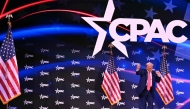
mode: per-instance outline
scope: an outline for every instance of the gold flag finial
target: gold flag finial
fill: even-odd
[[[10,18],[13,18],[12,14],[8,14],[7,13],[6,18],[8,18],[8,22],[10,22]]]
[[[164,49],[163,54],[163,56],[166,56],[166,52],[165,51],[167,48],[168,47],[164,45],[163,47],[162,45],[162,49]]]
[[[162,46],[162,50],[163,48],[165,52],[165,49],[167,49],[167,46],[163,45],[165,46]]]
[[[110,54],[113,55],[112,49],[114,46],[111,42],[108,46],[110,49]]]
[[[111,42],[108,46],[109,48],[113,48],[114,46]]]
[[[12,14],[8,14],[7,13],[6,18],[8,18],[8,24],[11,28],[12,26],[10,20],[10,18],[13,18]]]

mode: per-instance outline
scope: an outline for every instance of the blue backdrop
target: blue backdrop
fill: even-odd
[[[108,46],[113,40],[108,33],[102,49],[94,58],[92,55],[98,34],[99,33],[80,18],[87,15],[67,12],[57,12],[36,14],[19,20],[17,19],[34,12],[49,9],[61,9],[74,10],[91,14],[98,16],[103,16],[107,4],[107,0],[97,0],[93,1],[85,0],[61,0],[52,3],[39,5],[35,7],[13,13],[15,16],[12,22],[13,37],[14,39],[19,70],[19,75],[22,94],[17,98],[9,102],[10,109],[71,109],[110,109],[110,105],[101,87],[104,72],[110,55]],[[182,44],[168,43],[162,43],[160,39],[153,39],[154,42],[146,43],[144,42],[144,38],[138,37],[138,42],[133,42],[127,41],[122,43],[126,46],[130,58],[125,57],[118,49],[113,48],[114,61],[117,69],[120,80],[120,84],[122,96],[122,100],[113,106],[113,109],[138,109],[138,98],[135,89],[139,80],[139,76],[135,75],[136,64],[140,62],[144,69],[146,62],[153,62],[155,71],[159,69],[160,61],[162,57],[162,45],[165,45],[169,48],[166,50],[167,56],[168,66],[171,74],[174,98],[176,98],[170,103],[166,107],[157,93],[154,101],[155,109],[189,109],[190,103],[189,82],[190,84],[189,67],[189,51],[190,42],[189,40]],[[189,14],[190,10],[190,5],[189,1],[165,0],[131,0],[127,1],[117,0],[113,0],[116,8],[112,19],[121,18],[140,18],[145,19],[151,23],[153,19],[161,19],[163,25],[167,25],[171,20],[184,20],[188,25],[190,20]],[[189,39],[189,24],[185,29],[175,28],[173,33],[177,36],[186,35]],[[1,19],[0,21],[4,28],[1,30],[0,39],[2,43],[7,29],[6,19]],[[25,4],[25,2],[21,3],[11,1],[7,10],[10,10],[18,6]],[[108,32],[109,22],[97,23]],[[118,34],[123,34],[128,32],[118,28]],[[6,108],[1,104],[0,104],[1,108]]]

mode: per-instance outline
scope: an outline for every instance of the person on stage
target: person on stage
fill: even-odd
[[[138,94],[139,98],[139,109],[146,109],[146,102],[148,102],[148,109],[153,109],[153,104],[155,88],[155,82],[158,82],[159,83],[161,79],[161,75],[159,71],[153,71],[153,64],[150,62],[149,61],[146,65],[146,69],[141,69],[140,67],[142,66],[139,64],[137,64],[136,71],[136,75],[139,75],[140,76],[140,80],[137,88],[136,89],[136,93]]]

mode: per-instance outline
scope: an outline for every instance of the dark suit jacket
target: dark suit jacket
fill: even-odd
[[[147,83],[147,78],[148,80],[147,75],[148,77],[147,73],[148,73],[146,69],[141,69],[138,71],[136,71],[136,75],[140,75],[140,78],[138,86],[136,90],[136,92],[138,95],[139,97],[140,95],[145,88]],[[161,78],[157,76],[158,75],[154,72],[156,71],[152,71],[152,89],[151,93],[154,98],[155,84],[155,82],[160,82]]]

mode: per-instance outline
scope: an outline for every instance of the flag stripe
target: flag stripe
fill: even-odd
[[[103,87],[105,88],[103,89],[106,89],[106,93],[108,94],[108,98],[111,100],[109,101],[114,101],[111,99],[114,99],[109,97],[113,95],[112,94],[110,91],[107,91],[108,90],[111,90],[111,88],[107,86],[109,86],[108,83],[110,83],[106,81],[108,81],[106,77],[106,74],[104,75],[105,77],[103,78],[105,78],[103,82],[104,83]]]
[[[164,91],[164,95],[168,95],[168,90],[167,90],[165,78],[162,78],[163,87]],[[169,96],[165,96],[167,102],[168,100],[169,102],[170,97],[169,99]]]
[[[112,92],[109,91],[111,90],[109,86],[108,88],[108,85],[105,79],[104,79],[102,87],[103,87],[103,89],[107,96],[109,101],[110,101],[111,104],[113,100],[114,101],[112,97]]]
[[[115,101],[110,99],[113,99],[109,97],[112,95],[107,94],[111,92],[108,91],[107,93],[108,87],[104,85],[102,85],[102,88],[108,99],[111,105],[112,104],[114,103],[111,101]]]
[[[117,81],[115,81],[119,83],[119,78],[117,72],[114,72],[114,74],[116,78]],[[117,84],[118,86],[120,85],[118,84]],[[119,88],[120,88],[120,87],[119,86]]]
[[[113,89],[115,88],[113,88],[111,83],[112,83],[110,79],[109,80],[109,75],[106,71],[105,75],[106,73],[105,78],[106,76],[105,80],[108,86],[109,90],[108,90],[111,94],[112,95],[108,97],[111,98],[111,102],[114,101],[115,101],[115,96],[114,98],[115,94],[114,95],[115,91]]]
[[[111,74],[112,80],[113,80],[113,84],[112,85],[114,86],[116,97],[115,95],[116,99],[115,97],[116,101],[118,97],[119,99],[120,97],[120,92],[118,90],[118,86],[117,88],[118,84],[117,86],[115,79],[114,74]]]
[[[116,72],[112,73],[114,74],[114,77],[115,83],[119,83],[119,81],[118,76]],[[117,88],[117,91],[121,91],[120,90],[119,84],[115,84]]]
[[[166,78],[169,88],[171,89],[169,90],[173,90],[173,89],[170,83],[172,82],[170,76],[170,74],[167,74],[166,76],[167,80]]]
[[[109,74],[107,72],[105,76],[106,76],[106,79],[105,79],[107,83],[107,88],[108,86],[110,90],[106,91],[111,93],[111,95],[107,97],[111,98],[110,99],[112,104],[116,99],[118,97],[116,97],[114,88],[112,84],[110,83],[112,83],[109,77]]]
[[[116,85],[117,81],[116,79],[115,81],[115,75],[114,74],[116,73],[114,73],[110,75],[111,79],[112,84],[113,82],[112,86],[114,87],[114,91],[116,94],[116,98],[115,96],[116,99],[120,97],[120,93],[119,95],[120,92],[118,92],[118,88],[119,90],[117,83]]]
[[[169,81],[168,83],[169,80],[167,79],[169,79],[167,75],[168,75],[168,73],[165,77],[166,83],[168,87],[165,88],[169,91],[168,92],[170,99],[172,99],[172,93],[173,91],[171,87],[170,88],[171,85]]]
[[[9,71],[12,76],[13,79],[17,87],[16,87],[18,89],[18,87],[20,87],[20,84],[18,82],[19,81],[19,78],[18,78],[18,73],[17,73],[17,70],[15,68],[12,63],[14,63],[14,60],[12,59],[10,61],[7,61],[8,62],[8,64],[6,63],[9,68],[8,67]],[[10,68],[10,69],[9,69]]]
[[[17,86],[15,86],[15,80],[12,78],[12,74],[8,70],[10,70],[8,67],[6,67],[6,63],[4,64],[4,63],[2,63],[2,61],[1,61],[2,59],[0,58],[0,63],[3,66],[1,67],[1,71],[2,71],[3,75],[5,77],[7,76],[7,79],[6,80],[8,82],[9,87],[11,87],[9,89],[11,89],[10,92],[12,95],[11,96],[14,96],[16,94],[15,89]],[[6,74],[7,71],[7,74]],[[13,87],[15,87],[13,88]],[[15,93],[14,92],[15,92]],[[14,93],[14,94],[13,94]]]
[[[170,83],[172,82],[171,79],[171,77],[169,73],[166,75],[168,78],[168,83],[170,87],[169,86],[170,90],[170,95],[172,99],[174,98],[173,95],[173,89]]]
[[[166,81],[166,83],[168,87],[165,88],[167,89],[169,96],[168,96],[171,100],[172,94],[172,89],[171,89],[169,84],[171,84],[166,80],[169,78],[165,79]]]
[[[4,89],[5,88],[6,88],[5,91],[7,89],[9,93],[7,94],[10,95],[9,97],[8,95],[9,98],[14,95],[12,91],[13,89],[13,87],[11,83],[12,81],[8,79],[10,78],[6,77],[5,76],[0,70],[0,75],[3,83],[2,82],[2,86],[4,86],[5,85]],[[8,74],[7,76],[9,76]],[[3,84],[4,83],[4,85]]]
[[[13,64],[13,65],[16,70],[17,75],[18,73],[18,68],[16,56],[15,55],[12,59],[14,60],[12,64]]]
[[[159,84],[160,89],[159,87],[160,91],[162,91],[162,93],[160,93],[164,96],[165,95],[166,91],[165,90],[165,86],[162,80],[161,80]],[[167,95],[166,97],[163,98],[165,99],[163,100],[168,101]]]
[[[6,101],[8,98],[4,89],[0,83],[0,97],[4,100],[2,101]]]
[[[8,88],[9,86],[7,85],[7,82],[4,80],[4,76],[3,77],[1,71],[0,71],[0,82],[5,92],[6,92],[8,98],[10,98],[11,96],[8,90],[10,89]],[[4,81],[3,81],[4,80]]]
[[[157,87],[156,89],[161,98],[165,105],[167,102],[163,96],[164,96],[160,91]]]

